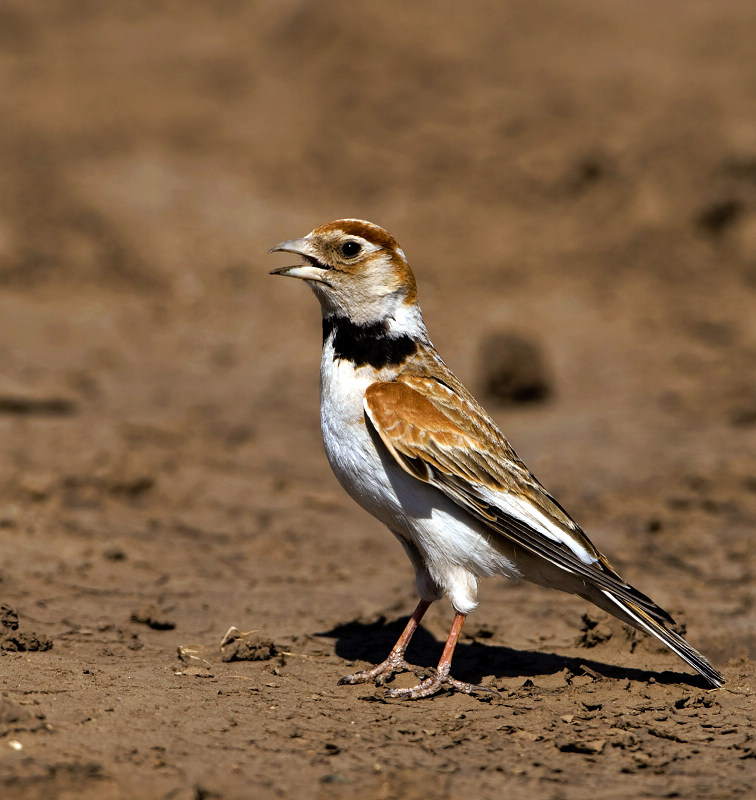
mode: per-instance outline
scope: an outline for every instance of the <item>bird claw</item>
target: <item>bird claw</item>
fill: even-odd
[[[459,681],[448,675],[442,676],[437,673],[413,687],[389,689],[386,694],[389,698],[409,700],[419,699],[431,696],[448,687],[453,691],[471,694],[482,692],[501,697],[500,692],[494,688]]]
[[[417,668],[407,662],[401,657],[395,657],[389,656],[384,662],[371,669],[358,672],[344,676],[338,681],[338,685],[351,685],[369,682],[374,682],[376,686],[381,687],[385,685],[394,675],[400,672],[411,671],[415,671]]]

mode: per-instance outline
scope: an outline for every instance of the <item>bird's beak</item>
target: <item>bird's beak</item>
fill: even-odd
[[[279,275],[317,282],[326,283],[324,276],[327,271],[325,268],[318,266],[318,262],[310,241],[306,238],[283,241],[272,248],[267,252],[290,252],[301,256],[310,263],[279,268],[270,272],[271,275]]]

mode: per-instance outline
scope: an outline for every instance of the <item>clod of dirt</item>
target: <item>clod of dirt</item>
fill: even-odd
[[[611,639],[612,635],[612,631],[610,627],[597,618],[588,613],[582,615],[581,628],[581,633],[577,639],[576,644],[581,647],[590,648],[594,647]]]
[[[127,554],[124,549],[118,546],[113,546],[104,550],[102,556],[109,561],[125,561],[127,558]]]
[[[583,741],[578,739],[565,739],[558,743],[558,747],[561,752],[570,753],[575,753],[589,755],[596,755],[602,752],[606,743],[604,739],[599,739],[587,741]]]
[[[718,238],[724,235],[741,217],[745,209],[744,203],[739,198],[727,198],[720,201],[712,202],[701,210],[697,216],[695,221],[699,230],[713,238]]]
[[[730,412],[730,424],[734,427],[750,427],[756,425],[756,401],[749,404],[742,404]]]
[[[279,654],[280,650],[273,641],[260,636],[257,631],[244,633],[235,628],[231,628],[224,637],[220,647],[223,662],[240,661],[260,661],[269,660]]]
[[[18,629],[19,625],[17,611],[5,603],[0,606],[0,631],[14,631]]]
[[[108,488],[111,494],[124,497],[130,499],[135,499],[145,494],[154,488],[155,480],[152,476],[146,475],[139,475],[134,477],[121,479],[115,479],[109,482]]]
[[[585,154],[572,164],[564,180],[564,189],[571,194],[579,194],[587,190],[605,178],[611,171],[611,165],[607,157],[599,153]]]
[[[542,401],[552,394],[552,384],[540,348],[533,341],[511,332],[501,331],[489,335],[483,342],[480,348],[479,365],[479,383],[483,392],[490,400],[505,404],[518,404]]]
[[[0,414],[27,416],[68,416],[77,412],[77,404],[74,398],[62,395],[55,392],[49,392],[21,384],[11,384],[4,380],[0,385]]]
[[[32,711],[30,707],[19,704],[6,697],[0,697],[0,738],[8,745],[12,747],[6,736],[24,731],[34,731],[44,729],[46,725],[45,714],[36,709]]]
[[[27,722],[34,718],[29,710],[5,697],[0,697],[0,730],[7,732],[13,730],[18,730],[18,725]]]
[[[0,651],[13,652],[22,652],[45,651],[50,650],[53,645],[52,639],[32,632],[19,632],[18,612],[7,604],[1,604],[0,609]]]
[[[52,649],[53,644],[52,640],[47,637],[38,635],[32,632],[21,632],[14,635],[0,638],[0,650],[11,652],[40,652]]]
[[[176,623],[168,617],[166,613],[160,609],[154,604],[144,604],[132,612],[130,618],[132,622],[145,624],[156,630],[171,630],[176,627]]]
[[[53,475],[46,473],[27,473],[22,476],[19,481],[18,487],[24,498],[37,502],[48,499],[55,489],[56,480]]]

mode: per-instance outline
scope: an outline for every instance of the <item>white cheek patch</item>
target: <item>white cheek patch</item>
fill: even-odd
[[[377,316],[384,317],[394,314],[394,309],[385,307],[383,298],[396,293],[399,287],[398,280],[390,254],[383,252],[371,259],[369,267],[361,272],[360,279],[367,293],[366,302],[377,301],[380,305],[380,312]],[[373,247],[377,251],[381,251],[381,247]]]

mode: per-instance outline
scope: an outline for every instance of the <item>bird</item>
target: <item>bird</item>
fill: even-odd
[[[656,637],[715,687],[723,686],[723,676],[673,629],[673,617],[622,578],[574,520],[522,462],[496,424],[444,362],[430,340],[418,302],[417,285],[404,251],[388,232],[374,223],[357,219],[341,219],[317,227],[302,238],[283,241],[268,251],[296,254],[302,263],[273,270],[270,274],[301,279],[310,286],[321,306],[323,344],[320,371],[320,409],[322,437],[327,458],[339,483],[360,506],[388,527],[403,547],[413,567],[419,602],[388,657],[377,666],[342,677],[340,684],[374,683],[382,687],[400,672],[412,670],[404,654],[429,605],[447,595],[455,615],[436,670],[413,687],[386,689],[389,697],[414,700],[453,690],[471,694],[488,689],[455,679],[451,674],[452,657],[465,620],[477,605],[478,579],[501,575],[516,582],[523,579],[584,598],[628,624]]]

